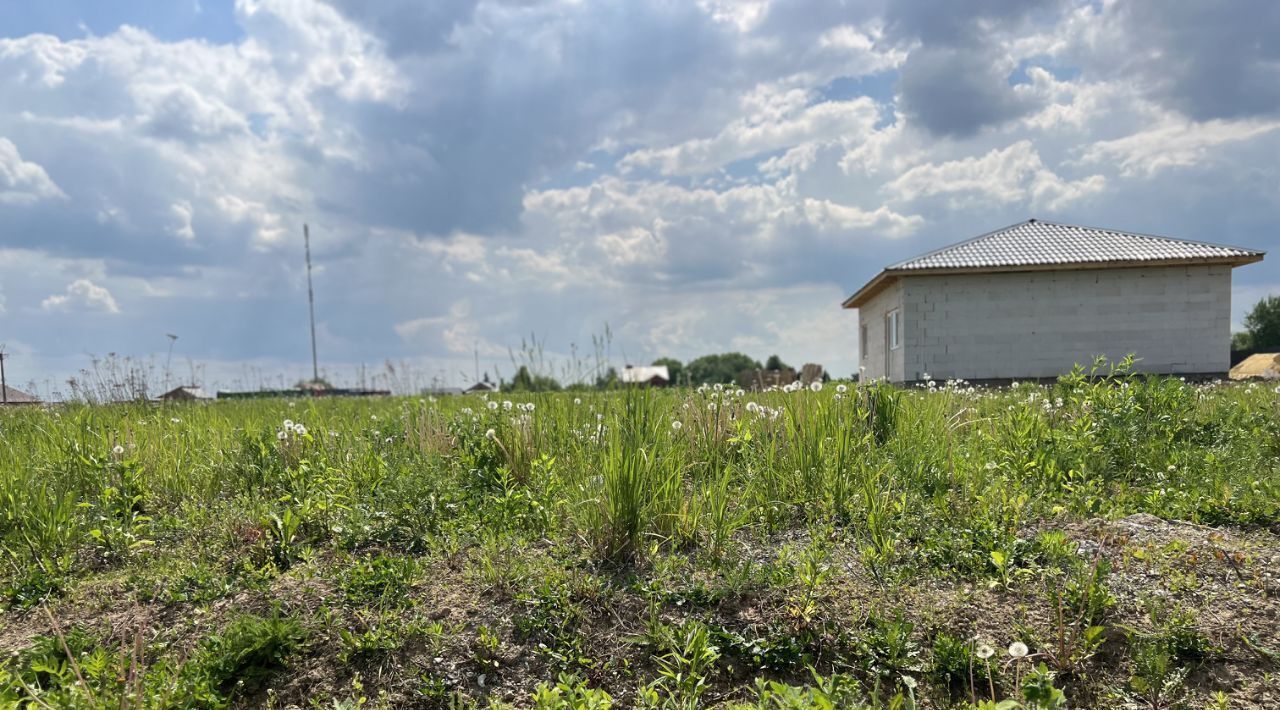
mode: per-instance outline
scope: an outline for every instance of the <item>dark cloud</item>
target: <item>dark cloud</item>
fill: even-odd
[[[1008,80],[1007,74],[999,68],[995,54],[987,49],[979,47],[926,47],[913,50],[901,70],[900,87],[903,110],[932,134],[964,137],[974,134],[985,126],[999,124],[1025,114],[1036,106],[1031,101],[1016,94]]]
[[[1097,55],[1080,58],[1101,74],[1120,77],[1136,77],[1148,95],[1196,120],[1280,114],[1280,3],[1270,0],[1242,0],[1226,4],[1203,0],[1134,0],[1114,4],[1115,17],[1106,18],[1115,30],[1106,37],[1124,42],[1121,46],[1093,47]]]
[[[979,0],[958,4],[944,0],[907,0],[888,4],[886,12],[887,30],[890,37],[902,43],[918,43],[901,69],[900,90],[904,110],[934,135],[969,136],[989,125],[996,125],[1023,115],[1035,107],[1030,100],[1017,94],[1009,80],[1012,67],[1002,67],[1000,42],[1031,23],[1054,21],[1063,3],[1059,0]]]

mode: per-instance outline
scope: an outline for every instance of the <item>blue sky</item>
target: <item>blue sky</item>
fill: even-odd
[[[415,378],[463,382],[475,367],[511,374],[510,350],[533,335],[559,363],[592,350],[592,337],[609,332],[613,364],[730,350],[824,363],[838,375],[856,370],[856,318],[838,303],[887,263],[1031,217],[1272,249],[1280,211],[1280,3],[1100,2],[981,0],[963,6],[937,0],[886,2],[717,0],[629,3],[367,0],[146,1],[8,3],[0,8],[0,324],[11,380],[50,391],[108,352],[162,361],[173,332],[175,369],[217,387],[252,381],[258,372],[297,377],[309,369],[301,224],[311,224],[322,370],[350,383],[361,364],[407,366]],[[1253,300],[1280,291],[1280,273],[1273,259],[1236,271],[1233,308],[1236,323]]]

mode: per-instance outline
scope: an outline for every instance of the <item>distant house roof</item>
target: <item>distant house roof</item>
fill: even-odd
[[[16,389],[12,387],[4,386],[4,397],[0,399],[0,403],[17,404],[31,404],[40,403],[40,399],[32,395]]]
[[[843,303],[845,308],[857,308],[895,280],[904,275],[934,273],[971,273],[1216,263],[1237,266],[1262,260],[1265,252],[1237,247],[1106,229],[1078,226],[1031,219],[888,266]]]
[[[619,375],[620,381],[625,384],[639,384],[648,383],[657,378],[665,382],[670,382],[669,370],[667,366],[632,366],[628,365]]]
[[[165,400],[187,400],[212,399],[212,397],[205,393],[202,388],[195,386],[180,386],[159,396],[158,399]]]
[[[468,393],[482,392],[498,392],[500,388],[496,384],[485,381],[481,381],[474,384],[464,391]]]

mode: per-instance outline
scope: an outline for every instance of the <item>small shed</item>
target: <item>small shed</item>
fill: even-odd
[[[184,401],[207,400],[214,398],[204,392],[202,388],[192,385],[184,385],[173,389],[157,397],[158,400],[165,401]]]
[[[661,387],[667,387],[670,383],[669,367],[665,366],[637,366],[627,365],[619,375],[620,381],[626,385]]]

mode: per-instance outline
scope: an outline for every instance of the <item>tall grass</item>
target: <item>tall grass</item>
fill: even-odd
[[[1259,385],[1194,386],[1174,379],[1132,377],[1121,370],[1108,380],[1077,372],[1052,385],[977,391],[960,383],[904,390],[881,384],[830,384],[820,391],[742,393],[729,389],[571,393],[525,397],[299,401],[269,400],[161,405],[129,404],[0,410],[0,603],[22,606],[63,592],[83,574],[200,548],[221,548],[259,564],[285,565],[311,548],[390,544],[425,550],[441,543],[436,532],[452,520],[470,519],[479,531],[491,520],[583,546],[598,559],[619,563],[641,561],[654,546],[700,549],[716,557],[751,535],[768,536],[797,523],[831,524],[858,539],[867,562],[885,574],[912,572],[908,559],[960,575],[993,573],[993,551],[1013,565],[1025,552],[1022,531],[1034,519],[1061,516],[1115,516],[1137,511],[1197,522],[1263,527],[1280,521],[1280,393]],[[304,425],[305,434],[285,428],[286,419]]]

